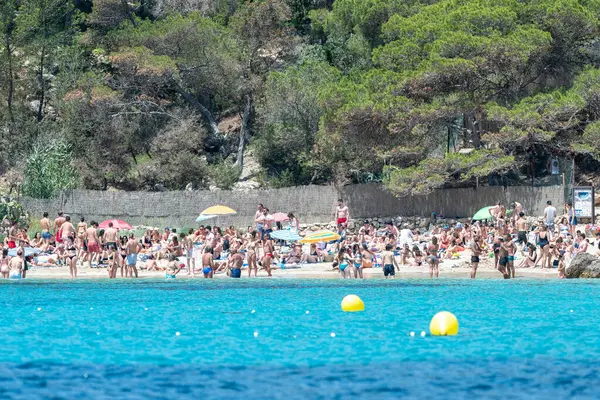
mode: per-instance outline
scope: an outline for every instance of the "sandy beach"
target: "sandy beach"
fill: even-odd
[[[332,269],[331,263],[291,265],[281,270],[278,265],[273,271],[273,278],[288,279],[341,279],[339,272]],[[440,279],[449,278],[469,278],[470,269],[463,260],[444,260],[440,265]],[[70,279],[68,267],[34,267],[27,272],[27,279]],[[526,268],[516,268],[516,278],[551,279],[556,279],[558,274],[556,269],[542,269],[538,267],[534,269]],[[423,279],[429,277],[429,270],[427,266],[418,267],[412,266],[400,266],[400,271],[396,273],[396,279]],[[106,268],[78,268],[78,279],[98,279],[107,278]],[[488,262],[478,268],[477,279],[502,279],[502,275]],[[141,270],[138,279],[163,279],[166,274],[161,271],[149,271]],[[383,279],[383,273],[382,268],[370,268],[364,270],[364,279]],[[177,275],[177,279],[204,279],[202,275],[189,276],[186,269]],[[231,279],[224,273],[216,273],[214,279]],[[268,278],[264,270],[259,270],[258,278]],[[242,279],[249,279],[245,267],[242,272]]]

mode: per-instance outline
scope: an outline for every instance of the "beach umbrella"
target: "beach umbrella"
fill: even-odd
[[[36,255],[40,253],[41,249],[29,247],[25,247],[24,249],[23,247],[24,253],[24,257],[28,257],[32,255]],[[18,248],[14,248],[9,250],[8,255],[11,257],[16,257]]]
[[[327,242],[335,241],[340,239],[340,235],[331,231],[326,230],[320,231],[307,235],[303,239],[299,241],[304,244],[314,243]]]
[[[211,207],[210,207],[201,212],[201,215],[212,215],[216,216],[221,215],[229,215],[238,213],[234,210],[226,206],[220,205],[216,205]]]
[[[217,217],[217,215],[203,215],[201,214],[196,220],[197,223],[200,223],[207,220],[212,219]]]
[[[490,209],[494,207],[492,206],[488,206],[479,210],[472,218],[474,220],[486,220],[491,219],[493,218],[490,213]]]
[[[285,230],[280,230],[272,232],[270,235],[273,238],[278,240],[291,241],[296,241],[302,239],[302,237],[295,231],[284,229]]]
[[[289,219],[286,213],[279,212],[272,215],[274,221],[277,222],[281,222],[288,221]]]
[[[99,224],[99,228],[104,229],[108,228],[110,223],[112,222],[113,226],[113,228],[120,230],[133,230],[133,228],[130,224],[125,221],[116,219],[111,219],[104,221]]]

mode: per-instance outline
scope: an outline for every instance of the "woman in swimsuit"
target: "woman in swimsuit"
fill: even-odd
[[[521,262],[518,267],[520,268],[522,267],[527,268],[534,267],[537,260],[537,256],[536,247],[532,244],[528,244],[528,254]]]
[[[543,270],[545,263],[549,269],[550,267],[550,258],[551,260],[550,252],[548,232],[548,228],[542,224],[538,232],[538,237],[537,244],[541,250],[541,257],[538,261],[541,261],[542,267]],[[537,264],[537,262],[535,266],[534,264],[534,269]]]
[[[437,279],[439,276],[439,267],[438,248],[439,250],[437,236],[433,236],[431,242],[427,247],[427,251],[430,273],[430,278],[436,277]]]
[[[125,277],[129,276],[128,275],[128,266],[126,265],[127,251],[127,240],[128,240],[126,236],[122,236],[119,240],[119,266],[122,279],[124,276],[124,269],[125,271]]]
[[[248,274],[249,278],[253,269],[254,269],[255,278],[257,275],[258,268],[256,251],[257,237],[257,231],[252,231],[246,245],[247,254],[248,270]]]
[[[64,238],[66,253],[66,261],[69,267],[70,274],[72,278],[77,278],[77,259],[78,261],[77,253],[77,249],[75,243],[75,238],[71,237]]]
[[[355,243],[352,247],[352,255],[354,262],[354,266],[353,270],[354,274],[354,278],[357,279],[359,276],[362,280],[363,279],[362,262],[362,256],[359,243]]]
[[[422,254],[420,249],[417,245],[413,245],[412,254],[413,252],[414,258],[414,265],[417,266],[422,266],[422,262],[423,262],[422,258]]]
[[[359,272],[360,277],[363,278],[363,272],[365,268],[372,268],[374,263],[376,259],[375,253],[374,253],[370,250],[369,249],[367,245],[363,243],[361,253],[361,268]]]
[[[264,234],[263,249],[264,255],[262,261],[262,266],[267,272],[269,277],[272,277],[271,270],[271,263],[274,256],[274,245],[269,233]]]
[[[6,248],[2,250],[2,256],[0,259],[0,270],[2,278],[8,279],[10,270],[9,263],[8,249]]]

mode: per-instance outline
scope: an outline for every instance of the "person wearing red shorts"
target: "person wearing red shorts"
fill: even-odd
[[[345,228],[347,225],[347,223],[350,218],[349,210],[348,206],[345,205],[343,200],[342,199],[338,199],[338,204],[336,208],[335,215],[336,225],[343,225]]]

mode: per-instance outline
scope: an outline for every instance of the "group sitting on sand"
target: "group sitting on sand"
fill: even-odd
[[[25,279],[29,267],[46,267],[67,266],[73,278],[77,277],[78,267],[106,268],[108,277],[138,277],[140,270],[164,272],[167,278],[174,278],[183,271],[188,275],[209,278],[221,273],[238,279],[246,268],[248,277],[259,275],[259,269],[271,277],[273,269],[313,263],[331,262],[342,278],[363,278],[365,269],[381,267],[385,278],[394,278],[401,267],[428,268],[430,277],[439,277],[439,264],[456,260],[470,260],[471,278],[475,278],[480,264],[485,263],[496,268],[506,279],[515,278],[515,268],[557,268],[559,277],[564,277],[565,268],[576,253],[589,251],[585,232],[576,230],[577,222],[571,203],[567,205],[564,217],[557,219],[556,210],[549,200],[543,216],[533,227],[528,225],[522,205],[516,202],[511,204],[511,214],[501,203],[491,208],[489,218],[441,227],[432,225],[427,231],[397,227],[391,220],[380,230],[367,221],[353,234],[348,233],[349,208],[339,199],[335,214],[339,239],[325,243],[300,244],[275,240],[270,236],[276,228],[299,231],[299,219],[289,212],[287,224],[276,223],[266,206],[259,205],[254,218],[254,224],[242,232],[233,226],[223,230],[216,226],[203,226],[183,232],[172,229],[147,229],[142,237],[136,238],[133,233],[122,234],[110,222],[107,228],[99,229],[95,220],[88,223],[82,217],[75,227],[68,215],[61,213],[51,222],[46,212],[40,221],[41,231],[30,238],[26,229],[20,229],[14,223],[4,240],[0,260],[2,278]]]

